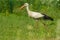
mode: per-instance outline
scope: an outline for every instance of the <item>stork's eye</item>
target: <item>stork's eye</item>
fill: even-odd
[[[26,3],[25,2],[25,6],[28,6],[30,4]]]

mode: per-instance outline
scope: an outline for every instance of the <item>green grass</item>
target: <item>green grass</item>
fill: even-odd
[[[51,22],[53,21],[46,21],[42,20],[38,22],[38,25],[35,24],[37,24],[35,20],[27,16],[27,13],[25,16],[24,14],[19,16],[19,15],[14,14],[10,14],[7,16],[6,17],[4,13],[1,13],[0,16],[0,40],[41,40],[42,39],[43,40],[47,38],[45,37],[55,38],[56,36],[56,32],[55,31],[56,27],[55,23],[56,21]],[[45,23],[46,22],[47,27],[46,28],[47,28],[49,29],[45,29],[45,27],[42,23],[41,22],[41,21]],[[36,27],[37,27],[37,28],[36,29]],[[47,31],[48,30],[50,31]]]
[[[54,21],[50,21],[50,20],[47,21],[43,20],[39,20],[39,22],[35,23],[37,22],[33,19],[29,17],[28,17],[27,13],[25,9],[23,10],[19,10],[18,12],[18,8],[16,12],[15,10],[13,14],[9,14],[7,11],[5,15],[5,13],[0,13],[0,40],[46,40],[44,39],[49,40],[49,39],[52,40],[55,38],[56,40],[56,32],[57,28],[56,30],[57,26],[57,20],[59,20],[60,18],[60,14],[59,16],[60,12],[58,9],[55,9],[51,7],[52,8],[47,8],[46,6],[42,6],[39,12],[46,12],[43,14],[46,14],[50,16],[54,19]],[[46,26],[43,25],[42,22],[46,24]],[[32,7],[31,10],[33,10]],[[36,11],[38,11],[37,9]],[[7,14],[7,15],[6,16],[6,14]]]
[[[60,24],[59,23],[60,23],[60,9],[56,8],[56,6],[57,4],[55,4],[56,3],[55,1],[57,0],[53,0],[50,5],[50,1],[47,0],[44,1],[44,0],[13,0],[13,3],[14,5],[11,6],[14,6],[14,8],[13,8],[14,10],[13,10],[13,13],[10,14],[8,13],[9,7],[7,6],[6,5],[9,5],[9,4],[5,4],[5,6],[4,5],[2,11],[6,11],[6,13],[0,13],[0,40],[55,40],[56,39],[56,40],[60,40],[59,38],[60,38],[60,32],[59,31],[60,31]],[[26,9],[21,10],[18,7],[20,7],[21,5],[24,4],[25,2],[28,2],[30,7],[30,10],[32,10],[32,11],[37,11],[37,12],[40,12],[52,17],[54,19],[54,21],[50,21],[50,20],[49,21],[45,21],[45,20],[39,20],[39,22],[36,23],[36,21],[33,19],[32,18],[28,17],[27,12],[26,12]],[[45,23],[47,25],[45,26],[42,24],[42,22]],[[3,3],[4,4],[4,2]],[[1,2],[2,3],[2,2]],[[6,2],[7,3],[7,2]],[[1,5],[2,6],[2,5]],[[7,7],[8,7],[8,8]]]

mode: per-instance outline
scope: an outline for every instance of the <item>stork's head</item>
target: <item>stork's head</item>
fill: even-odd
[[[26,3],[25,2],[24,6],[28,6],[30,4]]]
[[[28,6],[30,4],[26,3],[24,5],[19,8],[21,9]]]

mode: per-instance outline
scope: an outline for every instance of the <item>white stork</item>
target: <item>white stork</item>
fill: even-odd
[[[29,16],[37,20],[40,20],[38,19],[42,18],[46,20],[50,20],[53,21],[53,18],[50,17],[44,14],[38,12],[34,12],[30,10],[29,9],[29,5],[30,4],[26,3],[19,9],[23,9],[21,8],[26,7],[28,15]]]

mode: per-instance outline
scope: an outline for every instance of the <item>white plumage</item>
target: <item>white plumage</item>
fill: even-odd
[[[28,15],[29,16],[36,19],[41,18],[41,17],[45,19],[54,20],[52,18],[44,14],[42,14],[38,12],[34,12],[29,10],[29,5],[30,4],[26,3],[19,9],[23,9],[21,8],[26,7]]]
[[[30,14],[27,15],[31,16],[29,17],[38,18],[45,16],[41,14],[42,13],[34,12],[30,11]]]

